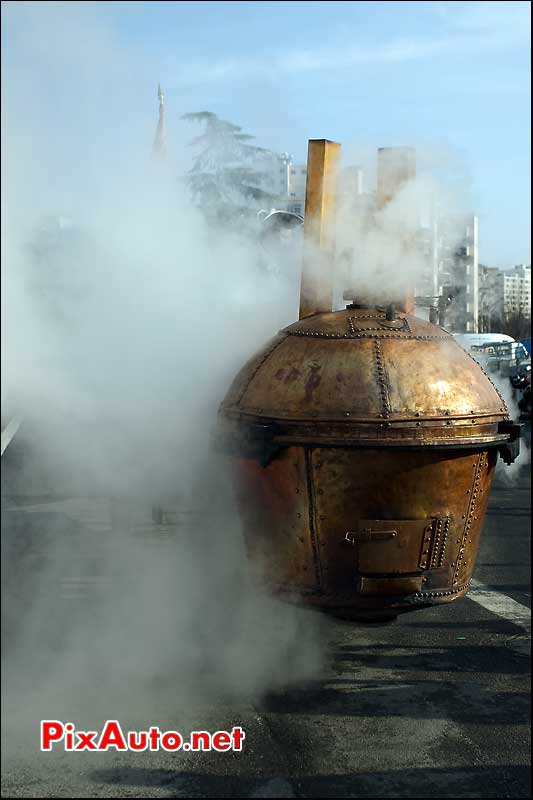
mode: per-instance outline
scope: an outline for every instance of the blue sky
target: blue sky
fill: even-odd
[[[348,153],[379,146],[413,144],[461,176],[480,218],[480,246],[482,262],[507,267],[530,259],[530,2],[196,2],[2,3],[2,103],[9,120],[51,131],[62,119],[61,132],[86,141],[87,160],[100,158],[103,147],[114,148],[118,158],[132,152],[126,140],[139,149],[151,146],[157,108],[155,96],[158,80],[165,88],[170,146],[174,148],[177,166],[183,158],[181,113],[210,109],[256,135],[259,144],[293,154],[297,160],[305,160],[307,138],[327,137],[341,142]]]

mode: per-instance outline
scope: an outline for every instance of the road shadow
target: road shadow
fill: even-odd
[[[528,692],[498,692],[474,682],[462,683],[440,680],[416,680],[398,677],[394,680],[375,680],[351,681],[341,678],[335,678],[325,683],[279,694],[271,694],[264,699],[262,706],[263,712],[279,714],[315,714],[338,715],[345,717],[380,718],[402,717],[407,720],[430,719],[450,720],[459,724],[484,724],[491,726],[502,724],[516,726],[530,724],[530,698]]]
[[[259,780],[249,775],[238,775],[235,770],[245,768],[241,760],[238,767],[235,761],[227,773],[200,771],[180,771],[143,768],[115,768],[96,770],[89,775],[93,782],[110,786],[153,790],[159,787],[173,792],[175,797],[213,797],[222,798],[245,797],[308,797],[425,798],[429,797],[448,798],[529,798],[530,771],[526,765],[486,765],[481,767],[430,768],[318,775],[299,775],[292,778],[278,775],[264,776]]]
[[[374,643],[371,650],[365,645],[342,645],[336,648],[331,657],[332,666],[341,665],[349,669],[363,667],[367,669],[389,669],[397,671],[407,671],[412,674],[421,673],[461,673],[465,672],[521,675],[528,676],[530,667],[516,658],[506,645],[466,644],[462,643],[454,646],[438,645],[418,645],[399,644],[395,645]],[[411,651],[407,653],[397,653],[396,650]]]
[[[528,725],[530,718],[530,699],[526,681],[530,673],[530,659],[516,649],[503,645],[458,643],[453,645],[387,644],[339,644],[331,651],[329,669],[324,678],[285,691],[269,693],[262,701],[263,711],[280,715],[295,714],[324,714],[371,718],[404,717],[408,719],[450,719],[460,724],[513,725]],[[488,682],[485,676],[506,674],[513,677],[513,691],[502,691],[500,683]],[[515,683],[521,677],[525,678],[522,683]]]

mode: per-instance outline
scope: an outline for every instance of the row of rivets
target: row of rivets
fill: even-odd
[[[454,573],[453,585],[457,584],[457,577],[462,565],[467,563],[462,557],[465,547],[470,535],[470,531],[472,526],[472,522],[478,518],[475,516],[477,497],[479,490],[480,478],[484,462],[484,456],[480,454],[477,464],[474,464],[476,471],[474,477],[474,490],[471,497],[469,508],[467,513],[465,526],[460,544],[459,553]],[[467,490],[467,494],[471,494],[470,490]],[[465,515],[463,515],[462,519],[465,519]]]
[[[413,597],[415,600],[434,597],[441,597],[453,595],[465,589],[470,585],[470,580],[468,582],[462,585],[450,590],[435,591],[423,592],[417,592]]]
[[[471,359],[479,368],[492,385],[499,397],[503,405],[500,410],[507,413],[507,408],[503,397],[498,388],[494,383],[490,377],[480,363],[469,353],[467,353]]]
[[[383,356],[380,343],[375,340],[374,347],[374,351],[376,363],[377,374],[382,404],[382,416],[386,418],[390,415],[391,411],[388,395],[387,385],[386,383],[383,364]],[[389,421],[388,423],[384,423],[386,427],[389,427],[391,423]]]
[[[439,551],[439,546],[442,533],[442,520],[438,519],[437,521],[435,538],[432,555],[431,562],[431,568],[435,568],[437,561],[437,555]]]
[[[242,400],[247,390],[258,371],[267,359],[273,352],[283,340],[275,340],[271,347],[267,349],[258,363],[250,376],[248,381],[242,388],[235,402],[237,406]],[[258,409],[259,412],[262,412],[262,409]]]
[[[342,334],[337,332],[329,333],[322,331],[290,331],[288,330],[283,333],[294,336],[340,339],[365,338],[374,339],[394,339],[417,340],[448,340],[453,337],[449,336],[414,335],[407,332],[399,332],[394,334],[382,333],[376,333],[366,334],[365,332],[359,333],[346,333]]]
[[[448,535],[451,521],[450,518],[447,518],[445,523],[444,530],[444,534],[439,556],[438,565],[436,566],[440,567],[443,565],[444,561],[445,554]]]
[[[386,315],[382,313],[376,313],[378,314],[366,315],[354,315],[351,319],[361,320],[362,319],[370,319],[374,320],[385,319]]]

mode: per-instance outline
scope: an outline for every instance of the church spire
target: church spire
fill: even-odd
[[[162,90],[160,85],[158,85],[159,114],[159,118],[153,148],[153,156],[162,159],[164,159],[166,155],[166,140],[164,98],[164,93]]]

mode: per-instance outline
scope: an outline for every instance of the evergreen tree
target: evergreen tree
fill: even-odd
[[[277,195],[264,188],[269,168],[277,157],[270,151],[250,143],[254,137],[242,132],[241,127],[220,118],[214,113],[205,111],[185,114],[182,118],[203,125],[203,132],[189,143],[198,151],[192,167],[186,177],[195,203],[199,205],[210,219],[226,222],[256,213],[260,208],[271,205]]]

